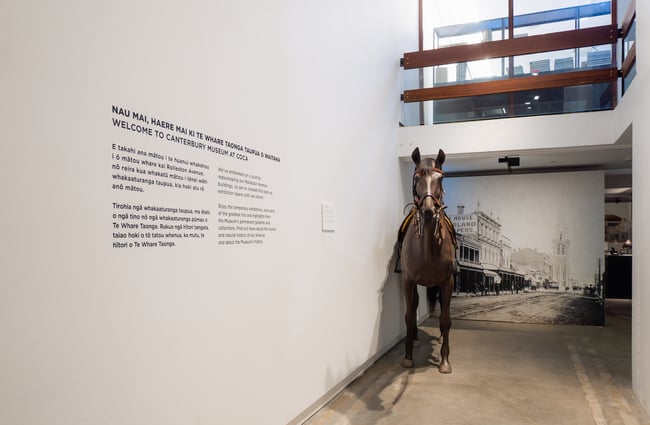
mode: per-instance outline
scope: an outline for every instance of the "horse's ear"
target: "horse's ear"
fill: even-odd
[[[412,153],[411,157],[414,163],[417,165],[420,163],[421,159],[419,148],[420,147],[416,147]]]
[[[441,149],[439,149],[439,151],[435,161],[435,167],[440,169],[445,160],[446,156],[443,150]]]

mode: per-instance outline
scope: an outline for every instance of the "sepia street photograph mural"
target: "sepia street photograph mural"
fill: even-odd
[[[459,272],[452,302],[452,318],[529,323],[599,325],[604,324],[602,278],[604,270],[604,177],[602,171],[588,172],[558,173],[448,178],[444,181],[446,212],[454,224],[459,237]]]

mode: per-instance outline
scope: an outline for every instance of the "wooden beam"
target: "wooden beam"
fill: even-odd
[[[618,30],[615,25],[606,25],[597,27],[559,32],[542,35],[514,38],[467,45],[446,47],[418,52],[404,53],[403,58],[403,69],[411,69],[494,58],[514,56],[560,50],[616,43],[618,38]]]
[[[603,68],[599,69],[549,74],[479,82],[448,85],[421,89],[405,90],[403,94],[403,101],[406,103],[484,95],[488,94],[507,93],[522,91],[591,84],[616,81],[617,77],[617,68]]]

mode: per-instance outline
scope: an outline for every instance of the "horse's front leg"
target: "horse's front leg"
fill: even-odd
[[[416,348],[419,347],[418,334],[417,314],[417,310],[419,305],[419,294],[417,288],[417,283],[412,286],[414,287],[413,292],[413,301],[412,299],[413,306],[413,310],[415,313],[416,318],[413,323],[413,335],[414,345]]]
[[[404,276],[403,283],[403,293],[404,291],[406,309],[405,320],[406,329],[407,333],[405,341],[405,355],[402,361],[402,366],[408,368],[413,367],[413,346],[415,334],[417,331],[416,320],[416,316],[417,302],[418,297],[416,283]]]
[[[441,348],[441,361],[439,367],[439,373],[451,373],[452,369],[448,359],[449,353],[449,332],[451,327],[450,306],[450,302],[453,289],[453,278],[450,277],[449,282],[440,286],[440,296],[441,312],[439,320],[440,326],[441,336],[443,340]]]

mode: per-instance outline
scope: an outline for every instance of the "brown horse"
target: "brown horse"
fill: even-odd
[[[448,360],[449,350],[449,332],[451,325],[450,304],[454,283],[455,259],[455,236],[452,224],[445,214],[444,210],[442,181],[443,177],[442,165],[445,159],[445,153],[440,149],[435,160],[428,158],[422,159],[418,147],[411,154],[415,167],[413,183],[414,206],[404,225],[404,231],[401,249],[401,266],[403,281],[403,288],[406,304],[406,313],[405,318],[407,333],[405,345],[405,356],[401,363],[405,367],[413,367],[413,343],[417,336],[416,312],[419,298],[417,292],[417,284],[427,287],[430,302],[435,303],[435,287],[439,287],[441,312],[439,320],[442,342],[439,370],[442,373],[451,373],[451,366]],[[434,304],[429,304],[430,312],[435,308]]]

